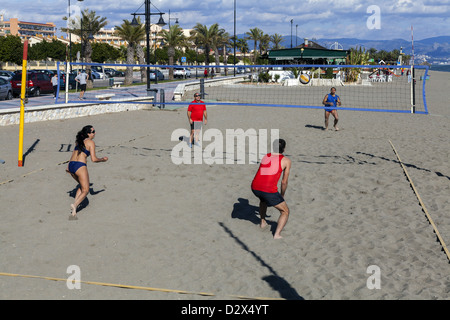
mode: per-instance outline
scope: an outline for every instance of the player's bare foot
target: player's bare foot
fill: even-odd
[[[284,238],[280,235],[274,235],[274,239],[281,239]]]
[[[75,218],[76,214],[76,208],[74,204],[69,205],[71,206],[72,212],[71,216],[74,216]]]
[[[338,131],[341,130],[337,127],[335,127],[335,131]]]
[[[264,219],[263,221],[261,221],[260,225],[261,229],[262,229],[266,227],[267,227],[268,224],[267,223]]]

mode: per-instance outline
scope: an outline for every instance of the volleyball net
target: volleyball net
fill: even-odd
[[[336,88],[336,94],[340,97],[341,105],[336,107],[340,110],[371,111],[427,114],[426,91],[426,81],[428,77],[428,66],[354,65],[226,65],[192,66],[101,64],[95,63],[72,63],[73,79],[80,69],[91,69],[93,88],[86,91],[82,97],[83,103],[122,103],[149,104],[160,108],[173,109],[185,107],[192,102],[194,93],[200,93],[204,102],[216,105],[227,105],[304,108],[324,109],[323,100],[332,87]],[[79,83],[72,80],[64,89],[58,86],[57,103],[80,103]],[[127,81],[123,75],[116,76],[110,73],[119,69],[124,72],[127,67],[133,69]],[[150,83],[146,84],[147,74],[147,67],[149,67]],[[108,74],[111,78],[99,79],[103,74]],[[71,79],[65,76],[66,83]]]

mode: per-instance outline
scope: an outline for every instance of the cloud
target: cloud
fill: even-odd
[[[303,0],[236,0],[237,18],[237,33],[241,34],[256,26],[269,34],[277,33],[287,36],[291,31],[290,20],[294,19],[294,28],[298,23],[299,37],[368,37],[373,37],[381,39],[408,38],[410,26],[414,24],[418,38],[446,35],[450,18],[450,4],[448,0]],[[168,23],[168,12],[171,11],[171,17],[177,17],[182,28],[189,29],[199,23],[209,26],[216,22],[229,33],[233,32],[234,16],[233,18],[234,0],[171,0],[152,0],[152,12],[156,12],[155,7],[166,13],[164,18]],[[22,0],[19,8],[16,0],[4,0],[0,9],[7,19],[14,17],[24,21],[47,22],[54,22],[59,28],[64,27],[65,23],[62,18],[67,15],[68,0]],[[144,13],[144,0],[113,1],[109,0],[86,0],[82,2],[71,0],[71,5],[96,11],[97,15],[108,18],[108,28],[122,23],[123,19],[131,19],[133,12]],[[370,15],[366,9],[372,5],[379,6],[381,15],[381,29],[369,30],[365,24]]]

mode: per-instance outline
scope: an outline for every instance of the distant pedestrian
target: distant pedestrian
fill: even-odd
[[[206,79],[208,76],[208,70],[209,69],[205,68],[204,73],[204,78]]]
[[[88,74],[85,73],[84,70],[82,71],[80,71],[75,79],[80,85],[80,91],[79,100],[85,99],[84,98],[84,94],[86,90],[86,87],[87,81],[89,78]]]
[[[52,84],[54,93],[54,94],[55,99],[57,94],[58,80],[58,76],[56,72],[51,79]]]
[[[212,68],[211,71],[211,79],[214,77],[215,73],[214,68]]]

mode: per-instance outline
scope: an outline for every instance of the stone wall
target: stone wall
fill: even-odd
[[[90,104],[82,103],[60,104],[43,106],[25,107],[25,123],[28,123],[41,121],[60,120],[79,117],[109,113],[139,110],[152,108],[152,104],[137,103],[137,102],[152,101],[153,98],[138,99],[140,100],[127,101],[127,103],[121,103],[117,102],[111,103],[88,103]],[[15,108],[11,109],[0,109],[0,126],[15,125],[20,123],[20,108]]]

